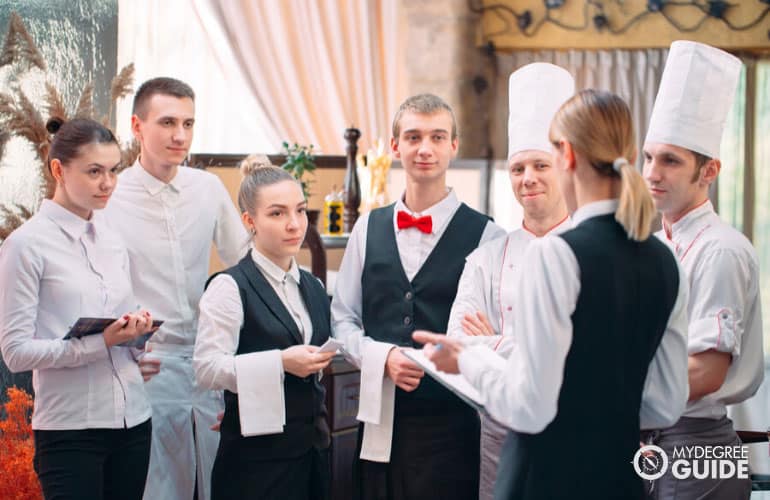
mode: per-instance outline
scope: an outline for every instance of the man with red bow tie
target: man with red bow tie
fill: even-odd
[[[446,172],[459,147],[453,110],[441,99],[431,94],[412,96],[403,103],[394,117],[391,145],[394,157],[400,160],[406,175],[406,193],[395,203],[363,215],[354,227],[340,268],[332,306],[334,336],[344,341],[350,359],[362,369],[358,419],[363,423],[359,433],[360,458],[354,467],[354,497],[359,499],[420,500],[427,498],[467,500],[478,497],[479,421],[475,411],[428,377],[400,351],[415,346],[410,336],[415,329],[445,331],[466,256],[480,244],[505,233],[487,217],[462,204],[446,183]]]

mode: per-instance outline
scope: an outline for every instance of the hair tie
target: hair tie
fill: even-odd
[[[626,165],[629,165],[629,162],[623,157],[618,157],[613,161],[612,166],[614,171],[620,174],[622,167]]]

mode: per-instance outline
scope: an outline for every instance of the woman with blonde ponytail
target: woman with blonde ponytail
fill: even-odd
[[[604,91],[586,90],[575,95],[562,105],[551,122],[550,139],[554,146],[553,161],[573,223],[573,230],[532,241],[521,259],[526,268],[519,283],[518,300],[513,304],[515,348],[506,363],[485,345],[465,346],[455,340],[419,331],[413,338],[426,344],[427,354],[441,370],[461,373],[480,391],[489,415],[511,429],[501,455],[494,499],[643,498],[643,481],[635,471],[645,464],[634,462],[641,429],[656,427],[661,422],[676,422],[688,399],[686,335],[687,282],[670,250],[656,238],[648,238],[654,210],[640,175],[630,164],[636,154],[630,110],[620,97]],[[580,449],[590,453],[590,459],[574,460]]]

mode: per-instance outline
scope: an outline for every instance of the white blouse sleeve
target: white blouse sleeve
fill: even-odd
[[[108,351],[102,335],[92,335],[77,339],[47,339],[35,338],[39,299],[40,283],[44,276],[45,265],[42,256],[36,253],[32,247],[11,237],[5,240],[0,248],[0,275],[2,279],[0,286],[0,351],[4,360],[10,371],[15,372],[42,369],[70,368],[87,364],[95,360],[107,358]],[[67,332],[61,332],[62,338]]]
[[[571,316],[575,309],[580,289],[579,268],[575,255],[563,239],[556,237],[545,237],[530,243],[521,261],[528,263],[528,272],[520,275],[526,276],[529,293],[521,294],[514,306],[516,321],[513,335],[517,343],[507,361],[484,345],[466,348],[459,357],[460,371],[481,393],[485,405],[491,416],[513,430],[529,433],[539,433],[556,417],[558,398],[563,380],[564,366],[573,336]]]
[[[489,295],[487,288],[491,288],[491,284],[485,275],[485,269],[489,268],[491,264],[482,262],[487,253],[477,249],[468,256],[462,274],[458,283],[457,293],[451,309],[446,333],[449,337],[462,338],[466,336],[462,326],[462,319],[468,314],[473,315],[477,312],[488,314],[489,308],[486,300]],[[496,330],[499,323],[495,317],[489,317],[490,322]],[[501,333],[495,330],[496,335]]]

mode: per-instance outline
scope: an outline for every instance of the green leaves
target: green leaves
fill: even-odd
[[[292,145],[285,141],[282,144],[283,151],[282,152],[286,157],[286,161],[280,166],[300,182],[306,199],[310,197],[309,185],[312,181],[303,180],[303,176],[307,173],[311,173],[316,169],[315,158],[313,154],[313,144],[305,146],[295,143]]]

